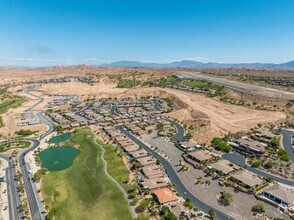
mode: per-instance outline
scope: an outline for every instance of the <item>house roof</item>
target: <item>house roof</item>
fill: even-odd
[[[162,188],[164,189],[159,189],[154,191],[153,193],[156,197],[159,203],[162,204],[175,201],[179,199],[178,198],[171,190],[167,188]]]
[[[186,148],[196,147],[197,143],[192,140],[191,140],[184,142],[180,142],[181,145]]]
[[[275,184],[265,189],[263,192],[265,192],[274,196],[289,204],[290,204],[294,203],[294,192],[284,187],[277,184]]]
[[[143,165],[143,166],[152,164],[156,163],[156,159],[150,156],[148,156],[141,158],[137,158],[136,160]]]
[[[136,151],[140,149],[139,148],[137,145],[130,145],[132,146],[128,146],[124,147],[125,151],[130,152]]]
[[[220,160],[210,165],[210,167],[211,167],[217,170],[223,172],[221,173],[227,174],[236,170],[240,169],[240,167],[231,163],[230,161],[222,159],[223,160]]]
[[[253,187],[257,185],[261,185],[263,182],[259,177],[259,176],[245,169],[242,169],[230,175],[234,178],[240,181],[250,187]]]
[[[148,178],[157,177],[163,176],[163,171],[160,167],[160,166],[153,164],[151,165],[149,165],[142,168],[142,171]]]
[[[188,154],[193,157],[200,161],[203,161],[211,159],[213,156],[213,155],[210,151],[204,150],[200,150],[193,152],[189,152]]]
[[[158,177],[160,178],[144,179],[144,181],[142,183],[143,187],[147,189],[150,189],[151,190],[160,188],[165,187],[168,185],[167,181],[163,178],[162,178]]]
[[[143,149],[141,150],[136,151],[129,153],[135,158],[140,158],[148,156],[148,153],[144,150]]]

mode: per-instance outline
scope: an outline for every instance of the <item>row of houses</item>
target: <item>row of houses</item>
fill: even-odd
[[[93,83],[95,82],[95,78],[92,76],[67,76],[63,77],[46,79],[35,80],[31,81],[23,82],[23,84],[41,84],[58,83],[75,82],[89,83]]]
[[[52,101],[47,103],[46,107],[49,109],[53,109],[58,108],[64,106],[70,105],[74,105],[80,103],[80,98],[79,100],[78,96],[71,96],[59,95],[55,95]]]
[[[285,210],[294,206],[294,193],[293,189],[285,187],[281,185],[274,183],[269,184],[271,185],[265,184],[264,180],[257,175],[245,169],[234,164],[227,160],[223,159],[209,165],[208,168],[213,170],[220,176],[225,176],[228,180],[236,183],[240,186],[254,193],[254,189],[262,188],[263,185],[268,187],[262,189],[255,192],[256,197],[262,200],[278,207]]]
[[[263,128],[259,128],[254,130],[251,134],[244,136],[238,139],[234,138],[231,138],[227,143],[233,147],[235,151],[246,156],[250,156],[253,155],[259,157],[266,153],[266,148],[267,148],[270,141],[278,137],[278,135],[273,134],[269,129]]]
[[[104,128],[103,129],[109,137],[111,137],[114,141],[121,149],[127,156],[131,160],[133,160],[140,165],[139,168],[138,183],[147,191],[151,192],[157,202],[161,205],[171,204],[177,202],[179,198],[175,194],[169,187],[169,180],[165,172],[160,164],[158,164],[157,160],[154,158],[146,151],[136,144],[130,139],[114,129],[114,128],[109,126]]]

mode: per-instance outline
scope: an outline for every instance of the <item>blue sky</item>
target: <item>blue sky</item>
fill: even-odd
[[[98,64],[122,60],[129,60],[164,63],[187,59],[208,62],[272,62],[279,63],[294,60],[294,0],[288,0],[131,0],[120,1],[114,0],[7,0],[0,2],[0,65],[48,66],[53,65]]]

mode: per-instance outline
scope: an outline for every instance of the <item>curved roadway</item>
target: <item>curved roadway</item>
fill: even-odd
[[[294,132],[289,130],[283,129],[281,130],[282,138],[282,143],[284,148],[287,152],[291,161],[292,161],[293,164],[294,162],[294,154],[293,150],[294,150],[292,146],[292,138],[294,134]]]
[[[205,203],[193,195],[185,186],[180,179],[177,173],[173,168],[171,164],[161,156],[147,146],[126,130],[121,126],[116,126],[116,128],[140,146],[146,151],[152,154],[153,157],[159,160],[165,169],[168,175],[171,182],[175,184],[175,188],[179,195],[183,197],[184,198],[189,198],[191,201],[191,203],[201,210],[207,213],[208,213],[210,209],[214,209],[217,215],[217,219],[222,220],[233,219],[233,218],[219,210]]]
[[[227,153],[229,154],[224,154],[223,153],[222,158],[227,160],[231,162],[232,163],[245,168],[249,171],[250,171],[265,178],[270,178],[275,181],[284,184],[291,186],[294,186],[294,181],[292,180],[283,178],[269,173],[256,168],[251,167],[246,164],[246,159],[241,155],[233,153]]]
[[[34,144],[30,148],[21,151],[18,159],[22,174],[26,193],[31,215],[33,220],[42,220],[46,218],[44,215],[46,213],[44,208],[37,193],[37,190],[35,184],[31,179],[32,179],[29,173],[29,165],[25,161],[25,155],[39,146],[40,142],[39,140],[32,138],[25,138],[21,139],[17,139],[5,141],[6,142],[13,142],[17,141],[26,140],[30,141]],[[22,208],[20,195],[18,191],[19,188],[18,181],[14,181],[16,175],[16,171],[14,163],[10,158],[10,156],[5,154],[0,154],[0,158],[4,159],[8,161],[8,168],[6,169],[7,187],[8,191],[9,213],[10,219],[14,220],[19,219],[23,219],[24,217],[23,209]],[[49,119],[42,115],[45,112],[39,111],[36,115],[40,120],[43,124],[47,125],[49,129],[39,137],[40,140],[44,139],[48,135],[53,132],[53,127],[55,124]],[[26,112],[31,110],[41,102],[44,99],[36,95],[32,94],[28,91],[24,91],[27,93],[39,99],[37,103],[25,110]]]

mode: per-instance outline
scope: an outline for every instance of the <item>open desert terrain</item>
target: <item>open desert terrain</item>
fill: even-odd
[[[54,84],[44,84],[39,89],[49,94],[63,94],[80,95],[83,99],[90,98],[126,97],[155,96],[159,96],[173,99],[177,110],[167,115],[182,122],[199,125],[200,132],[195,132],[194,138],[200,142],[206,142],[215,136],[227,134],[250,129],[260,123],[264,124],[277,122],[286,118],[286,114],[283,112],[274,112],[251,109],[244,107],[226,104],[203,95],[189,92],[166,88],[143,88],[145,87],[127,89],[123,88],[116,88],[116,84],[112,83],[107,83],[100,79],[100,83],[95,83],[93,86],[86,84],[76,82],[72,83]]]

